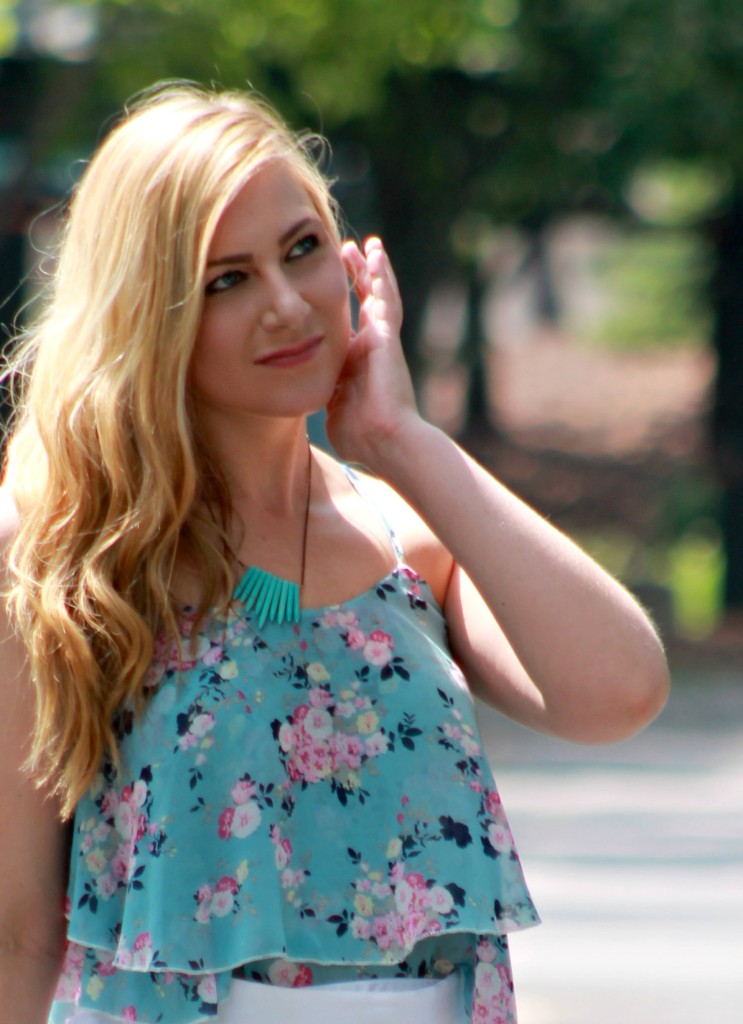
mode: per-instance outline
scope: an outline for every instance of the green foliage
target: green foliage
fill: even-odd
[[[718,213],[729,200],[733,189],[733,180],[729,169],[709,161],[685,161],[668,159],[648,163],[640,167],[630,180],[627,192],[628,202],[639,217],[651,224],[673,228],[696,226]]]
[[[673,598],[674,614],[679,631],[685,635],[696,638],[710,634],[718,623],[723,607],[722,597],[725,560],[719,531],[713,522],[701,519],[670,548],[668,556],[668,579]]]
[[[710,253],[700,236],[690,231],[633,230],[610,247],[595,263],[596,284],[608,297],[608,310],[594,329],[589,340],[599,344],[622,348],[634,348],[655,345],[705,343],[709,332],[710,316],[706,291],[710,268]]]
[[[12,53],[17,43],[19,27],[17,9],[17,0],[0,0],[0,58]]]
[[[581,541],[588,552],[601,564],[633,590],[655,589],[669,594],[674,629],[678,634],[691,639],[698,639],[710,634],[718,623],[723,609],[722,595],[725,559],[719,530],[710,518],[698,518],[680,535],[651,543],[643,542],[620,527],[609,528],[582,536]]]

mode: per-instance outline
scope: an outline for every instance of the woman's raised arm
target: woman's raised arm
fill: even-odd
[[[453,650],[477,693],[523,723],[565,738],[587,742],[620,740],[648,723],[664,706],[670,681],[663,649],[650,620],[624,588],[572,542],[521,501],[443,433],[418,415],[399,342],[401,309],[393,274],[379,240],[367,242],[364,255],[350,242],[343,251],[361,304],[358,332],[352,342],[348,363],[329,411],[328,431],[341,456],[360,460],[394,488],[412,506],[442,542],[442,556],[455,559],[444,606]]]

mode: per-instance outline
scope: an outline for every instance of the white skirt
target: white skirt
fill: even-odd
[[[229,998],[222,1004],[215,1024],[348,1024],[419,1024],[466,1024],[461,975],[456,972],[444,979],[396,979],[364,980],[291,988],[238,980],[233,982]]]

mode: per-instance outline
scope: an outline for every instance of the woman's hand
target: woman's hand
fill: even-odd
[[[393,443],[408,423],[419,419],[412,384],[400,342],[402,306],[394,273],[381,241],[374,236],[364,242],[363,251],[352,240],[344,243],[342,253],[359,305],[358,328],[351,338],[347,358],[328,408],[327,431],[332,444],[342,458],[363,463],[373,470],[378,469],[386,448]]]

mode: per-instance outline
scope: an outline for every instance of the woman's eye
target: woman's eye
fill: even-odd
[[[288,259],[304,256],[318,248],[321,243],[317,234],[312,233],[301,238],[293,244],[288,254]]]
[[[206,294],[210,295],[226,291],[245,280],[246,275],[243,271],[235,270],[229,270],[215,278],[206,285]]]

